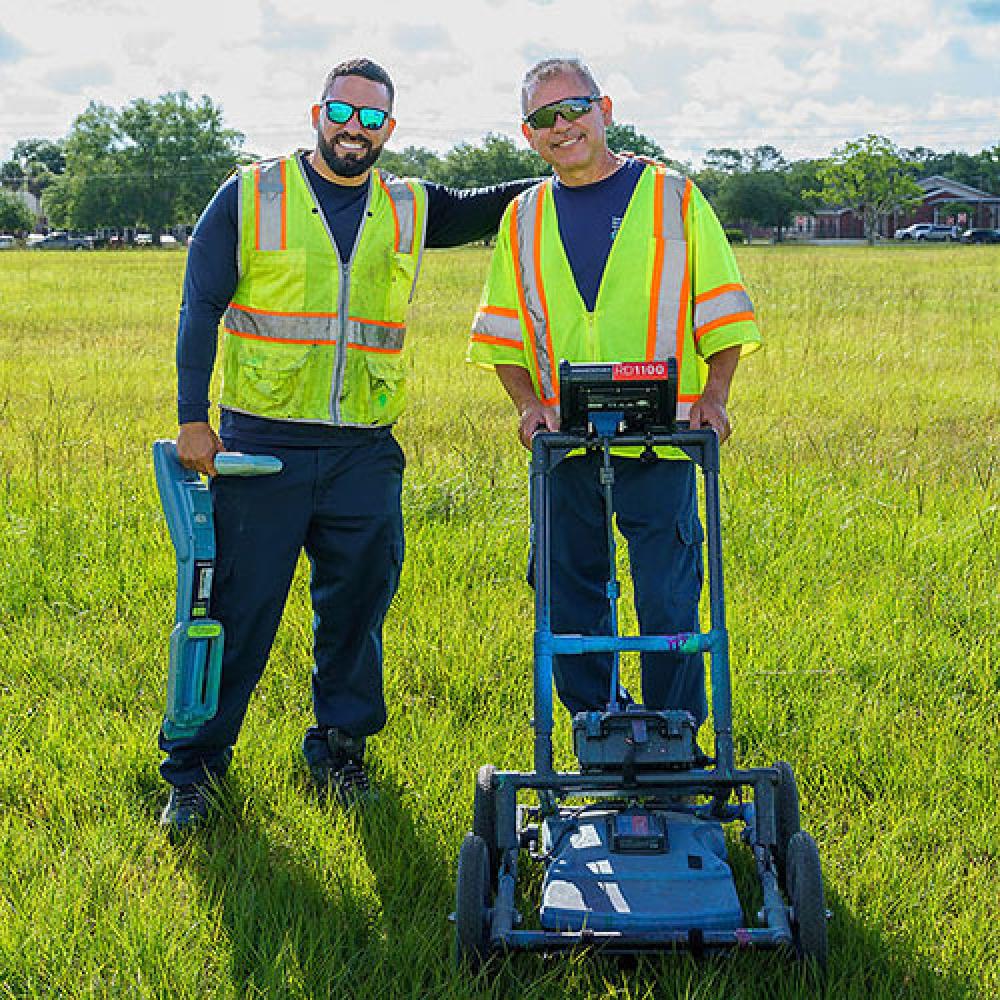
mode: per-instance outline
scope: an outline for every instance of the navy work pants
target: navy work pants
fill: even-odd
[[[285,466],[277,475],[247,478],[214,477],[211,484],[217,553],[210,612],[223,623],[225,634],[218,713],[191,737],[169,740],[160,732],[160,748],[169,755],[160,767],[163,778],[175,786],[224,774],[253,691],[265,668],[300,552],[304,550],[310,562],[314,633],[313,704],[317,725],[335,727],[356,738],[377,733],[387,721],[382,682],[382,623],[399,582],[404,546],[400,498],[404,463],[402,451],[387,427],[345,434],[346,444],[328,447],[264,448],[236,440],[225,440],[226,449],[269,452],[281,459]]]
[[[627,542],[638,619],[641,634],[673,634],[699,631],[698,608],[703,579],[702,528],[698,514],[694,462],[663,459],[648,463],[632,458],[611,457],[614,470],[613,507],[618,527]],[[551,622],[555,634],[610,634],[610,610],[606,589],[609,573],[603,490],[598,477],[602,458],[593,452],[564,460],[552,470],[550,480]],[[642,699],[648,709],[687,709],[700,726],[708,715],[702,654],[641,653]],[[570,713],[604,709],[610,698],[611,653],[554,656],[554,678],[560,698]]]

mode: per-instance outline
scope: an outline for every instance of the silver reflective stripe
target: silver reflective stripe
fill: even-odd
[[[386,188],[395,208],[395,214],[399,229],[399,240],[397,252],[408,254],[412,252],[414,243],[416,207],[415,196],[406,183],[397,179],[387,183]]]
[[[372,348],[382,351],[398,352],[402,350],[405,336],[405,328],[399,327],[391,327],[360,320],[349,319],[347,325],[347,336],[348,344]]]
[[[513,347],[523,348],[523,341],[520,322],[518,318],[479,311],[476,315],[472,328],[473,335],[478,334],[507,342]]]
[[[690,413],[693,403],[691,402],[685,402],[678,400],[676,408],[676,420],[688,421]]]
[[[518,250],[525,309],[533,329],[540,387],[544,400],[555,399],[555,386],[553,374],[553,362],[548,353],[547,344],[548,334],[545,311],[542,303],[541,275],[536,273],[534,262],[534,248],[537,236],[536,223],[539,200],[548,186],[547,182],[530,189],[519,197],[516,201]]]
[[[682,211],[683,199],[686,183],[684,178],[667,175],[663,177],[663,193],[661,227],[663,243],[663,256],[657,305],[655,346],[653,360],[663,360],[677,353],[677,328],[682,305],[682,298],[687,270],[687,246],[684,236],[684,223]]]
[[[234,333],[264,339],[293,342],[336,342],[336,316],[308,315],[278,315],[271,313],[253,312],[232,304],[226,310],[223,322],[226,329]]]
[[[281,170],[282,160],[264,162],[259,166],[258,189],[258,213],[257,248],[262,251],[272,251],[284,249],[282,242],[282,222],[284,202],[284,187]]]
[[[745,291],[732,290],[713,297],[695,305],[693,326],[696,332],[702,327],[713,322],[736,314],[753,312],[753,304]]]

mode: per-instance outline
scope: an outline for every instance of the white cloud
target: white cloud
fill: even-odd
[[[227,123],[247,134],[247,149],[268,156],[312,141],[308,111],[331,64],[362,53],[384,63],[396,80],[398,127],[393,146],[422,145],[443,151],[458,141],[477,141],[489,130],[518,138],[520,78],[534,59],[557,54],[579,55],[589,63],[615,102],[616,118],[633,124],[680,158],[696,158],[706,146],[772,143],[790,155],[823,155],[837,143],[875,129],[909,145],[918,141],[936,148],[978,148],[997,141],[999,23],[963,4],[942,5],[931,0],[765,0],[740,6],[728,0],[626,0],[613,16],[598,16],[575,0],[432,0],[415,9],[411,0],[382,0],[376,11],[316,4],[314,0],[94,0],[85,7],[74,0],[37,0],[8,6],[0,33],[0,160],[19,137],[64,135],[90,99],[118,105],[178,89],[209,95],[224,108]]]

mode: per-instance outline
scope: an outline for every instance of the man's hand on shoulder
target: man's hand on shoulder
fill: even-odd
[[[181,424],[178,431],[176,442],[178,458],[185,467],[209,476],[215,476],[214,456],[225,449],[208,422],[191,422]]]

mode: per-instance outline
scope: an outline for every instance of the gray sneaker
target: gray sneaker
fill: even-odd
[[[356,738],[331,727],[324,730],[325,743],[317,754],[314,742],[307,759],[311,776],[321,797],[332,800],[345,807],[371,798],[374,794],[363,765],[365,738]]]
[[[177,786],[172,786],[168,801],[160,817],[160,825],[171,838],[179,837],[201,826],[208,818],[210,806],[206,786],[198,784],[188,784]]]

